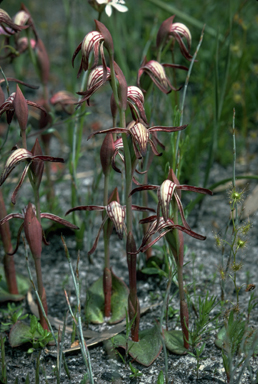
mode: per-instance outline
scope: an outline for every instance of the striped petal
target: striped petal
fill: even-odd
[[[0,186],[1,186],[12,171],[19,163],[23,161],[30,160],[34,157],[33,156],[31,152],[25,149],[16,149],[9,157],[6,162],[4,169],[0,178]]]
[[[175,190],[176,188],[176,184],[171,181],[167,179],[161,185],[157,192],[159,201],[161,206],[162,214],[164,218],[165,222],[168,219],[169,215],[169,205],[172,198]]]
[[[112,221],[114,223],[116,231],[120,239],[124,238],[123,237],[123,234],[125,230],[125,222],[124,224],[125,216],[125,211],[124,207],[120,205],[117,201],[113,201],[107,205],[106,211],[108,216]]]

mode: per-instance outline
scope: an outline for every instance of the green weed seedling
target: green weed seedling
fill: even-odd
[[[258,297],[254,294],[256,293],[252,292],[249,299],[248,303],[247,312],[247,323],[249,323],[250,317],[250,315],[252,311],[258,304]],[[249,290],[249,285],[246,290]]]
[[[88,382],[88,376],[86,373],[80,383],[81,384],[87,384]]]
[[[212,318],[209,317],[211,313],[217,305],[218,303],[215,296],[210,296],[208,290],[204,298],[199,296],[198,305],[198,316],[194,323],[192,330],[189,330],[189,342],[192,351],[187,352],[196,359],[196,366],[197,378],[199,378],[199,371],[201,356],[204,350],[206,344],[205,342],[210,336],[210,332],[216,328],[208,326],[212,323],[213,325],[220,315],[220,312]]]
[[[222,352],[223,364],[226,374],[229,383],[232,376],[233,366],[233,360],[240,351],[240,347],[244,340],[246,328],[246,322],[242,319],[242,315],[238,314],[235,319],[235,314],[233,310],[232,310],[229,315],[228,321],[218,334],[218,338],[216,342],[216,345],[222,348]]]
[[[131,362],[129,362],[129,366],[131,370],[132,374],[128,377],[133,378],[137,378],[142,376],[144,374],[142,373],[138,370],[138,369],[133,366]]]
[[[43,328],[35,315],[30,315],[30,328],[31,338],[32,348],[31,348],[26,352],[28,353],[32,353],[35,349],[40,348],[44,348],[49,342],[53,340],[53,338],[51,332],[44,329]]]
[[[8,303],[7,305],[7,309],[1,309],[0,312],[2,312],[4,319],[2,320],[0,330],[1,328],[1,332],[5,332],[9,330],[11,326],[17,322],[18,320],[22,320],[26,318],[27,318],[28,314],[23,315],[23,311],[22,306],[17,306],[13,303]]]

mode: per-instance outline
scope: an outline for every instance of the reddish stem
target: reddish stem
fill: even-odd
[[[8,253],[12,253],[13,250],[11,242],[11,237],[9,225],[9,222],[5,222],[7,223],[0,225],[0,236],[1,236],[5,253],[3,264],[4,264],[5,277],[9,293],[14,294],[19,294],[17,285],[15,267],[14,256],[9,256]],[[3,219],[7,214],[3,197],[1,189],[0,191],[0,219]]]
[[[129,275],[129,286],[130,292],[128,298],[128,309],[129,317],[130,321],[134,320],[133,324],[131,328],[131,337],[133,341],[138,342],[139,338],[138,333],[139,333],[140,311],[140,307],[137,295],[137,287],[136,268],[136,264],[137,258],[136,254],[132,254],[128,252],[136,252],[136,246],[132,232],[128,232],[126,251],[127,249],[127,259]]]
[[[37,278],[38,290],[39,296],[42,302],[45,313],[47,315],[48,312],[46,294],[45,289],[43,285],[42,275],[41,266],[41,258],[35,257],[34,258],[35,266]],[[40,320],[40,323],[43,328],[44,329],[49,330],[49,328],[42,311],[40,305],[38,301],[38,308]]]

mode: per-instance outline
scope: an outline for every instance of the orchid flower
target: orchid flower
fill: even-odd
[[[138,159],[139,159],[146,155],[147,149],[147,144],[149,143],[153,151],[156,156],[160,156],[161,155],[158,151],[153,141],[151,140],[150,135],[151,133],[160,131],[167,132],[172,132],[179,131],[185,129],[187,125],[176,127],[170,127],[154,126],[147,129],[142,123],[133,121],[126,128],[122,128],[116,127],[105,130],[97,131],[93,133],[89,136],[87,140],[94,136],[98,134],[109,133],[123,133],[130,134],[132,138],[133,145],[135,154]]]
[[[54,94],[49,100],[52,105],[57,106],[55,105],[60,105],[63,111],[67,113],[68,114],[72,114],[72,107],[77,101],[77,99],[72,93],[65,90],[63,90]]]
[[[128,11],[128,9],[125,5],[124,6],[125,2],[124,0],[96,0],[96,2],[100,5],[106,4],[105,9],[106,14],[110,17],[112,14],[112,7],[113,7],[118,10],[118,11],[123,13]]]
[[[149,75],[151,79],[154,83],[163,93],[168,94],[173,90],[176,91],[180,90],[183,87],[181,87],[177,89],[171,84],[167,76],[166,75],[164,68],[166,67],[170,67],[179,69],[188,70],[188,68],[184,66],[175,64],[161,64],[157,61],[151,60],[147,63],[145,59],[138,72],[137,83],[138,87],[140,87],[140,79],[142,75],[144,72]]]
[[[28,28],[28,25],[25,26],[20,23],[20,21],[22,20],[17,20],[19,23],[19,24],[14,22],[10,17],[7,12],[6,12],[2,9],[0,9],[0,35],[3,34],[8,36],[13,35],[18,32],[19,32],[24,29]]]
[[[135,86],[128,86],[127,89],[127,102],[130,108],[132,114],[132,118],[135,120],[141,120],[146,124],[148,123],[147,120],[144,107],[144,96],[140,88],[139,88]],[[111,109],[112,117],[115,118],[117,113],[117,105],[115,101],[114,94],[112,93],[110,101],[110,105]]]
[[[67,211],[65,215],[67,215],[72,212],[77,211],[105,211],[106,215],[103,220],[99,229],[97,236],[91,249],[88,253],[89,256],[95,251],[98,243],[101,231],[103,229],[104,225],[109,218],[112,221],[115,227],[117,233],[120,239],[124,238],[123,237],[123,233],[126,232],[125,220],[126,206],[122,206],[118,201],[112,201],[106,206],[92,205],[75,207]],[[135,210],[144,212],[148,211],[155,212],[153,209],[146,207],[141,207],[136,205],[132,205],[132,210]]]
[[[196,187],[187,185],[180,185],[170,179],[166,179],[160,186],[152,185],[143,185],[132,190],[130,196],[139,191],[144,190],[157,190],[158,200],[157,215],[159,218],[159,212],[161,207],[163,219],[164,217],[165,223],[169,218],[169,204],[173,197],[175,198],[182,220],[183,224],[186,229],[191,230],[191,229],[186,220],[184,215],[183,206],[178,191],[184,190],[196,192],[204,194],[212,195],[212,193],[209,189]],[[157,221],[157,225],[159,225],[159,221]]]
[[[141,224],[151,223],[147,231],[137,252],[137,253],[141,252],[144,253],[164,236],[169,232],[175,229],[177,229],[199,240],[205,240],[206,237],[195,232],[183,226],[175,224],[172,219],[168,218],[166,221],[163,217],[159,217],[156,215],[140,220]],[[158,233],[160,234],[156,238],[149,242],[152,236]]]
[[[14,218],[23,220],[23,222],[18,231],[17,238],[16,246],[13,252],[8,255],[13,255],[17,252],[19,245],[20,236],[23,229],[24,227],[26,233],[26,229],[27,225],[26,218],[28,215],[26,216],[27,211],[32,211],[32,215],[35,216],[36,214],[36,210],[35,206],[30,203],[29,202],[28,206],[23,209],[21,213],[13,213],[9,214],[6,216],[1,220],[0,221],[0,225],[4,224],[8,221]],[[41,219],[42,219],[46,218],[63,225],[74,230],[79,229],[79,228],[66,220],[65,220],[60,217],[50,213],[40,213],[40,215]],[[41,237],[43,242],[47,245],[49,245],[45,238],[42,228],[41,229]],[[38,239],[34,239],[35,241],[37,240],[38,242]]]
[[[97,67],[93,69],[90,73],[87,84],[86,91],[82,92],[78,92],[76,93],[83,96],[81,100],[77,103],[78,106],[82,104],[82,103],[86,101],[89,106],[89,101],[91,96],[102,86],[106,83],[105,82],[111,78],[110,71],[109,67],[108,69],[107,67],[107,74],[105,78],[104,75],[104,70],[102,66],[97,66]]]
[[[49,156],[41,155],[33,155],[33,153],[23,148],[15,149],[12,153],[7,160],[2,173],[0,177],[0,187],[3,184],[9,175],[13,170],[20,162],[24,161],[26,164],[21,176],[20,180],[13,193],[11,200],[14,205],[16,202],[16,196],[22,184],[29,169],[33,163],[41,161],[60,162],[64,163],[64,159]]]
[[[157,34],[157,38],[156,43],[158,49],[161,49],[164,44],[169,38],[173,38],[178,41],[182,55],[188,60],[189,60],[193,59],[189,52],[189,50],[191,46],[191,34],[188,28],[184,24],[180,23],[173,23],[173,22],[175,15],[174,15],[165,20],[161,25]],[[183,41],[182,37],[186,38],[188,50],[186,47]]]
[[[107,67],[104,52],[104,46],[108,50],[109,54],[113,55],[114,48],[113,47],[113,41],[110,33],[104,24],[96,20],[95,21],[97,31],[93,31],[89,33],[84,37],[83,41],[79,44],[74,53],[72,59],[72,64],[74,68],[74,61],[80,50],[82,54],[81,61],[77,76],[79,77],[83,68],[84,71],[95,68],[97,66],[99,57],[99,51],[100,53],[101,59],[104,72],[104,80],[107,73]],[[91,67],[89,69],[89,58],[92,51],[94,55],[94,61]]]

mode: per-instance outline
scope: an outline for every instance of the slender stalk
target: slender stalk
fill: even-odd
[[[27,144],[26,135],[26,131],[22,130],[20,131],[21,133],[22,143],[22,147],[25,149],[27,149]]]
[[[72,178],[71,192],[72,200],[72,206],[75,206],[79,200],[77,184],[77,176],[76,174],[79,157],[80,149],[80,145],[78,145],[80,142],[81,137],[83,128],[83,120],[84,114],[79,114],[79,111],[76,116],[74,125],[73,129],[72,146],[71,167],[70,170]],[[85,84],[87,84],[89,73],[89,71],[84,71],[83,76],[81,84],[80,91],[83,91],[85,87]],[[76,222],[76,217],[74,213],[73,215],[73,220],[75,224]],[[80,96],[78,100],[79,101],[81,100],[82,96]]]
[[[203,38],[204,32],[204,28],[203,28],[198,45],[194,54],[191,61],[187,75],[185,82],[182,100],[181,109],[180,114],[181,112],[180,119],[180,125],[183,125],[183,118],[185,103],[187,89],[190,77],[194,62],[197,56],[197,54],[201,46]],[[175,173],[178,178],[178,176],[180,161],[179,144],[181,135],[181,131],[179,131],[177,135],[176,147],[175,158],[175,165],[176,165],[175,169]]]
[[[45,289],[43,285],[42,273],[41,268],[41,258],[34,258],[35,267],[37,279],[38,291],[39,297],[43,307],[44,308],[44,313],[38,300],[38,305],[40,320],[40,322],[43,328],[49,330],[48,325],[48,323],[45,318],[44,314],[45,312],[46,316],[47,314],[47,303]]]
[[[233,189],[235,189],[236,171],[235,173],[236,167],[236,147],[235,130],[235,107],[233,110],[233,130],[232,134],[233,138],[233,170],[232,181]],[[237,204],[235,204],[235,216],[236,226],[238,223],[238,217]]]
[[[183,277],[183,259],[184,253],[183,234],[176,229],[174,231],[175,237],[175,244],[174,253],[172,247],[171,249],[174,254],[176,260],[177,266],[177,272],[179,292],[180,306],[180,317],[182,329],[184,340],[184,347],[189,350],[189,346],[188,339],[189,341],[188,320],[188,309],[187,304],[185,300],[184,288]],[[174,198],[172,202],[174,218],[173,219],[175,224],[178,224],[178,207]]]
[[[75,322],[78,332],[80,336],[80,344],[83,358],[87,371],[89,378],[91,384],[94,384],[92,369],[91,364],[90,356],[83,334],[81,316],[80,290],[79,275],[79,253],[78,256],[77,261],[76,278],[73,269],[69,253],[67,246],[63,237],[61,235],[61,240],[62,240],[66,256],[68,261],[71,274],[75,290],[77,301],[77,321],[72,310],[66,291],[65,290],[65,294],[70,312],[74,322]]]
[[[108,221],[106,221],[106,222],[103,229],[104,239],[104,254],[105,258],[103,274],[103,283],[104,299],[105,303],[104,310],[105,317],[110,317],[111,315],[111,307],[112,285],[112,276],[110,268],[110,256],[109,243],[110,239],[108,231]],[[109,173],[106,173],[104,177],[104,206],[108,206],[108,193],[109,177]],[[103,213],[104,217],[105,213]]]
[[[10,92],[9,83],[3,70],[1,66],[0,67],[0,71],[4,78],[6,85],[6,86],[8,97],[10,96]]]
[[[24,240],[23,239],[25,250],[26,263],[28,274],[29,274],[29,278],[33,287],[37,300],[45,320],[47,324],[55,342],[55,343],[57,347],[57,342],[53,329],[45,311],[44,307],[38,292],[33,280],[29,264],[29,262],[26,244]]]

